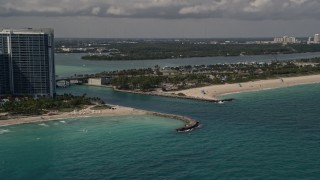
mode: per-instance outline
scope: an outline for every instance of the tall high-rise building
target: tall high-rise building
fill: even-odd
[[[55,96],[55,75],[54,52],[54,34],[53,29],[29,29],[3,29],[0,33],[0,95],[4,95],[33,96]]]
[[[4,54],[0,51],[0,95],[5,94],[10,94],[10,79],[9,66],[9,62],[8,55]]]

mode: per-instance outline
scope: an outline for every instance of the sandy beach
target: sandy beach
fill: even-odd
[[[105,116],[117,116],[138,115],[142,115],[147,114],[147,112],[142,110],[137,110],[137,109],[119,106],[115,106],[111,109],[95,110],[90,109],[94,106],[89,106],[84,109],[76,111],[77,110],[70,112],[58,112],[44,115],[34,116],[19,116],[13,117],[8,120],[0,120],[0,127],[5,126],[21,124],[31,123],[59,120],[78,118],[94,117]]]
[[[215,85],[173,92],[175,94],[182,93],[189,97],[194,98],[201,99],[218,100],[219,96],[227,94],[237,93],[242,92],[257,91],[271,89],[286,87],[305,84],[320,83],[320,75],[309,75],[311,76],[306,76],[283,78],[266,80],[262,80],[242,83],[233,84]],[[70,112],[59,112],[37,116],[18,116],[10,117],[9,120],[0,120],[0,127],[5,126],[20,124],[42,122],[55,120],[59,120],[77,118],[93,117],[106,116],[116,116],[139,115],[152,114],[157,115],[157,113],[145,111],[127,107],[119,106],[115,106],[111,109],[96,110],[90,109],[94,106],[89,106],[84,109]]]
[[[59,112],[51,113],[43,115],[35,116],[17,116],[11,117],[7,120],[0,120],[0,127],[14,125],[32,123],[39,123],[48,121],[63,120],[73,119],[77,118],[100,117],[120,116],[139,115],[150,115],[157,116],[174,119],[179,120],[185,122],[185,125],[180,128],[176,129],[179,132],[186,132],[198,127],[200,124],[199,122],[188,117],[170,114],[161,113],[155,112],[136,109],[127,107],[119,106],[112,106],[112,109],[95,110],[91,109],[95,106],[89,106],[81,110],[75,110],[71,112]]]
[[[189,90],[176,91],[174,92],[175,94],[182,93],[186,95],[186,96],[203,99],[209,99],[216,100],[222,95],[243,92],[256,91],[263,90],[279,88],[297,85],[317,83],[320,83],[320,75],[311,75],[309,76],[292,77],[275,79],[265,80],[254,81],[242,83],[231,84],[215,85],[198,88],[188,89]]]

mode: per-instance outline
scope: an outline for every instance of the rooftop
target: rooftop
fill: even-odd
[[[54,32],[55,31],[51,28],[42,28],[36,29],[30,28],[14,29],[3,28],[1,29],[0,27],[0,34],[53,34]]]

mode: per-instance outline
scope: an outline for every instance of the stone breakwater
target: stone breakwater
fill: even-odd
[[[180,120],[185,122],[185,125],[182,127],[176,129],[177,132],[186,132],[191,131],[200,126],[200,122],[197,121],[191,118],[183,116],[176,115],[170,114],[161,113],[157,112],[147,112],[147,114],[163,117],[168,118]]]
[[[123,90],[118,89],[113,87],[113,90],[119,92],[130,93],[144,95],[157,96],[173,98],[185,99],[192,100],[204,101],[208,102],[219,103],[231,102],[235,100],[236,99],[224,99],[220,100],[208,99],[194,97],[186,96],[180,96],[173,94],[169,94],[153,92],[143,92],[139,91]],[[188,117],[170,114],[161,113],[157,112],[148,112],[148,114],[164,117],[180,120],[185,122],[186,123],[184,126],[177,129],[175,130],[178,132],[186,132],[194,130],[196,128],[200,127],[200,122],[195,120]]]
[[[209,99],[201,98],[186,96],[181,96],[173,94],[160,93],[154,92],[148,92],[136,91],[126,90],[122,90],[115,88],[113,88],[114,91],[128,93],[144,95],[157,96],[173,98],[183,99],[194,100],[210,102],[216,103],[220,103],[231,102],[235,100],[235,99],[232,98],[228,99],[223,99],[219,100]]]

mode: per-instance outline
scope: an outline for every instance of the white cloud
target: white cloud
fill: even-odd
[[[139,9],[144,9],[158,7],[163,7],[178,6],[187,5],[188,3],[187,1],[183,0],[148,0],[150,1],[144,0],[138,0],[133,3],[133,7]]]
[[[195,5],[193,6],[185,7],[180,10],[179,13],[183,15],[190,14],[202,14],[207,13],[211,11],[212,12],[216,11],[218,7],[211,5],[207,6],[209,5]]]
[[[1,0],[0,7],[0,16],[32,16],[36,15],[53,16],[94,16],[117,17],[140,18],[164,18],[168,19],[185,18],[212,18],[249,19],[300,19],[304,18],[307,19],[311,18],[316,19],[320,14],[320,4],[319,0],[195,0],[110,0],[27,0]]]

